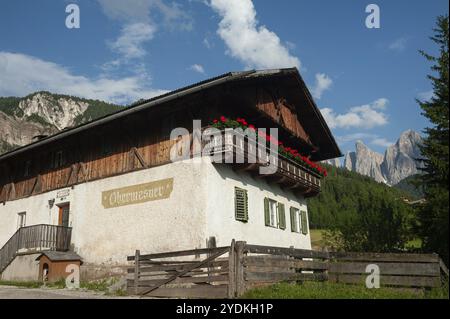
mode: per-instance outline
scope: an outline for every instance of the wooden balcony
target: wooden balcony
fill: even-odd
[[[229,165],[232,165],[234,170],[240,172],[245,171],[257,178],[263,178],[269,183],[275,183],[284,189],[288,189],[299,195],[306,197],[312,197],[320,194],[321,182],[321,176],[309,168],[277,153],[272,155],[267,145],[260,144],[242,135],[234,134],[226,134],[223,130],[221,136],[214,136],[213,141],[210,145],[204,144],[203,147],[205,153],[213,158],[213,162]],[[269,167],[269,162],[276,167],[276,172],[272,174],[261,174],[260,167]]]

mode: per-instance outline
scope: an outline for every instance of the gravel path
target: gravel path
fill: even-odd
[[[106,296],[103,294],[90,291],[77,290],[59,289],[42,288],[34,289],[17,287],[9,286],[0,286],[0,299],[135,299],[139,297],[126,297]]]

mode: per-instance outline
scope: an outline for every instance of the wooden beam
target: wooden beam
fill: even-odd
[[[28,195],[29,196],[31,196],[33,193],[35,189],[37,184],[38,184],[38,181],[40,177],[39,173],[35,178],[33,184],[33,185]]]
[[[76,171],[76,166],[78,165],[74,164],[70,166],[72,167],[71,168],[70,171],[68,175],[68,177],[66,181],[65,186],[66,188],[70,183],[70,181],[74,172]]]
[[[10,184],[10,188],[8,192],[7,200],[14,200],[16,197],[16,193],[15,186],[14,182],[11,182]]]
[[[138,160],[143,168],[148,168],[149,166],[146,162],[142,155],[141,154],[136,147],[134,147],[130,150],[134,153],[135,156]]]
[[[86,164],[82,162],[79,163],[84,183],[85,182],[87,182],[88,178],[88,172],[87,174]],[[77,182],[79,182],[78,177],[77,175]]]

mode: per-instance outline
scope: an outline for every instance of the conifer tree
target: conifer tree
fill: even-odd
[[[438,253],[448,265],[449,247],[449,134],[449,16],[439,16],[434,31],[435,35],[430,38],[439,48],[439,56],[433,56],[422,51],[421,54],[429,61],[433,63],[432,74],[428,76],[432,83],[434,96],[428,101],[418,101],[423,111],[423,115],[430,121],[431,126],[425,129],[426,136],[421,149],[424,164],[423,173],[420,177],[420,183],[424,191],[426,203],[419,211],[419,231],[423,241],[423,247],[425,251]]]

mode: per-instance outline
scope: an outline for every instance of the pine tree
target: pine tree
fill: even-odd
[[[426,203],[419,212],[419,231],[423,240],[423,247],[425,251],[438,253],[447,264],[449,256],[449,169],[449,19],[448,15],[438,17],[434,36],[429,38],[439,46],[439,56],[433,56],[421,51],[422,55],[433,64],[432,68],[433,74],[428,76],[433,86],[433,97],[428,101],[418,101],[423,111],[423,115],[433,124],[425,130],[426,137],[421,148],[424,163],[423,174],[420,178],[420,182],[423,187],[426,200]]]

